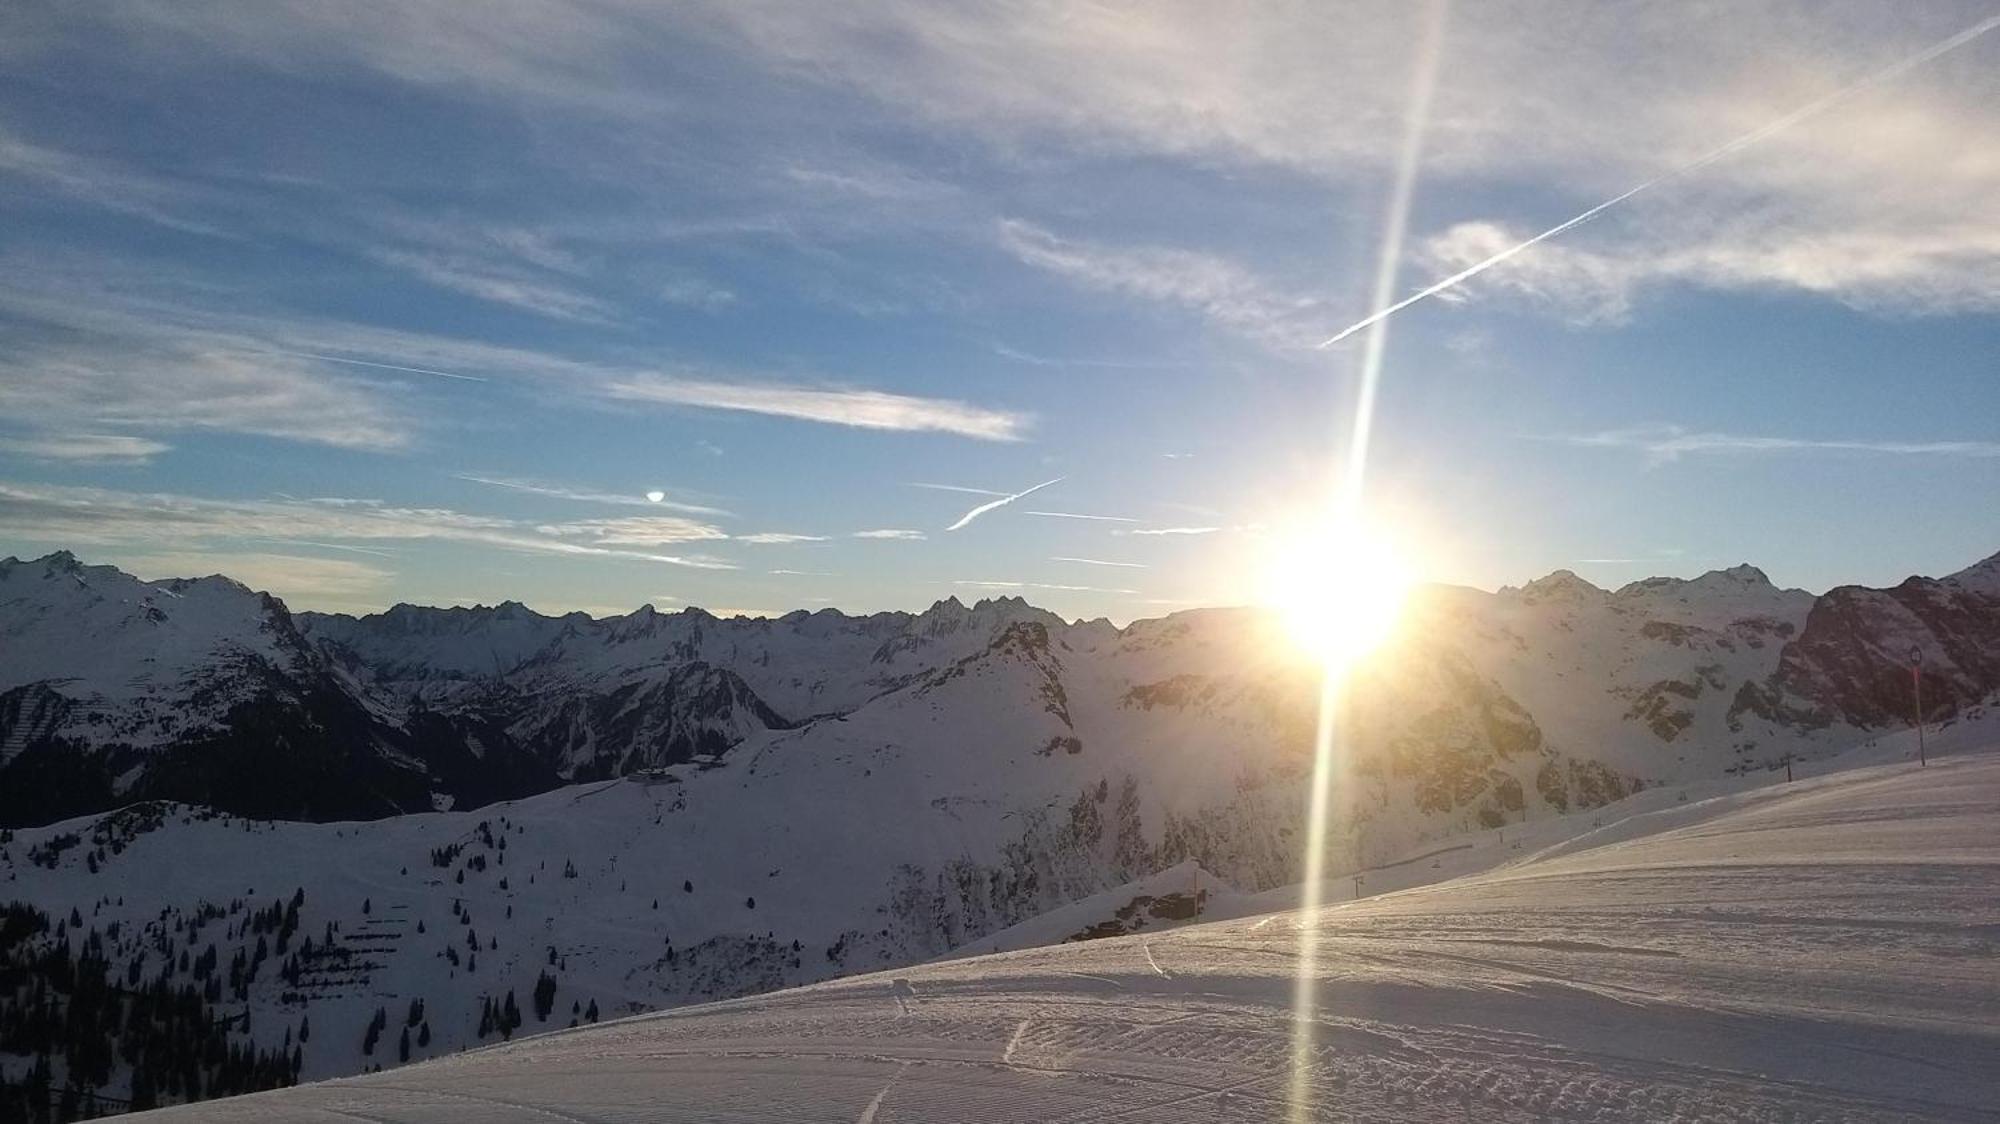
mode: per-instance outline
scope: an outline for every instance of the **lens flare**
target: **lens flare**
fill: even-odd
[[[1342,671],[1374,650],[1393,634],[1413,580],[1413,572],[1389,540],[1360,526],[1329,524],[1299,533],[1276,550],[1265,578],[1261,601],[1278,614],[1290,638],[1304,653],[1324,663],[1330,671]]]

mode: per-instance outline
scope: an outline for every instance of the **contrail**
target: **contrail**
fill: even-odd
[[[1692,174],[1818,114],[1866,90],[1893,79],[1967,43],[2000,26],[2000,15],[1996,15],[1853,83],[1806,104],[1687,163],[1636,186],[1561,223],[1443,279],[1355,323],[1316,346],[1323,349],[1337,343],[1411,305],[1452,288],[1542,242],[1591,220],[1602,212],[1659,185]]]
[[[997,490],[946,484],[921,482],[909,482],[906,486],[935,490],[996,497],[1006,496],[1010,494]]]
[[[1026,515],[1064,519],[1105,522],[1136,523],[1141,521],[1135,518],[1068,512],[1029,510],[1022,513]]]
[[[487,382],[484,377],[424,368],[359,360],[305,352],[273,350],[273,354],[312,359],[318,361],[429,375],[463,381]]]
[[[961,517],[958,521],[945,529],[949,532],[961,529],[985,513],[1020,499],[1028,495],[1066,479],[1065,477],[1059,477],[1036,485],[1018,493],[1004,495],[1000,498],[974,508]]]

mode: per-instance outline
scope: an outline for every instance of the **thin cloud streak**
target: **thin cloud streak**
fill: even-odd
[[[389,559],[395,559],[401,556],[395,551],[297,539],[262,539],[254,540],[274,545],[296,546],[339,551]]]
[[[427,368],[361,360],[307,352],[272,350],[267,354],[278,355],[376,369],[428,375],[461,381],[488,382],[484,377]]]
[[[1026,496],[1064,480],[1067,477],[1059,477],[1035,485],[1021,492],[1004,495],[1000,498],[978,506],[967,512],[946,529],[947,533],[960,530],[988,512],[1016,501]]]
[[[1576,446],[1638,450],[1653,464],[1672,463],[1687,455],[1774,452],[1853,452],[1883,455],[1953,457],[1984,459],[2000,458],[2000,442],[1955,440],[1922,441],[1829,440],[1692,431],[1669,425],[1612,430],[1589,434],[1557,435],[1543,439]]]
[[[949,583],[957,586],[991,589],[1029,589],[1049,591],[1102,593],[1136,595],[1141,591],[1131,589],[1099,587],[1080,585],[1019,581],[977,580],[960,579]]]
[[[1553,227],[1491,255],[1339,331],[1318,345],[1323,350],[1415,303],[1451,289],[1538,244],[1585,223],[1609,209],[1655,187],[1688,176],[1775,135],[1858,94],[1897,77],[1971,41],[2000,26],[2000,15],[1993,16],[1929,47],[1810,102],[1712,150],[1690,162],[1641,183]]]
[[[923,541],[928,537],[923,531],[906,529],[870,529],[853,532],[850,537],[857,539],[903,541]]]
[[[1113,532],[1114,534],[1148,536],[1189,536],[1213,534],[1224,528],[1213,526],[1187,526],[1179,527],[1121,529]]]
[[[828,541],[829,536],[808,534],[780,532],[761,532],[752,534],[732,536],[733,541],[758,545],[782,545],[798,543]]]
[[[107,463],[132,465],[148,463],[154,456],[171,450],[171,445],[150,439],[123,434],[67,433],[0,439],[0,452],[34,459],[76,463]]]
[[[687,514],[729,518],[733,513],[723,509],[667,499],[652,500],[649,493],[631,495],[575,488],[505,477],[487,476],[471,473],[456,473],[454,479],[531,494],[576,501],[610,505],[669,509]]]
[[[1147,565],[1138,563],[1067,556],[1051,556],[1051,561],[1081,564],[1104,567],[1112,567],[1138,569],[1149,569]]]
[[[605,389],[609,398],[773,416],[866,429],[913,432],[943,432],[985,441],[1020,441],[1029,422],[1025,415],[950,400],[922,398],[872,390],[815,388],[773,383],[737,383],[645,374],[610,382]]]
[[[908,482],[906,486],[926,489],[992,497],[1004,497],[1011,494],[1002,491],[982,488],[925,482]]]
[[[237,540],[296,539],[332,543],[345,539],[372,544],[384,541],[452,543],[487,547],[519,553],[645,561],[700,569],[734,570],[734,564],[710,557],[672,555],[629,547],[642,544],[642,528],[532,527],[513,520],[435,508],[399,507],[372,500],[332,497],[298,500],[219,500],[165,493],[124,492],[101,488],[0,482],[0,521],[16,538],[74,546],[132,546],[186,550],[224,545]],[[558,536],[572,532],[599,536],[603,543],[585,543]]]
[[[1027,510],[1021,514],[1032,516],[1063,519],[1105,522],[1137,523],[1142,521],[1135,518],[1068,512],[1037,510]]]

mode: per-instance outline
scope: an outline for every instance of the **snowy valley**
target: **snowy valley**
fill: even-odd
[[[1260,611],[1216,608],[1134,623],[1067,622],[1013,598],[854,618],[829,610],[764,620],[642,610],[618,618],[546,617],[520,607],[394,610],[363,618],[300,613],[224,578],[147,582],[61,554],[0,565],[0,897],[29,907],[0,937],[16,957],[66,948],[125,991],[192,988],[243,1063],[168,1074],[115,1055],[76,1091],[106,1108],[240,1089],[258,1071],[283,1084],[393,1067],[535,1032],[960,955],[1182,924],[1197,893],[1204,917],[1285,909],[1295,902],[1318,680]],[[1565,572],[1498,594],[1440,586],[1419,592],[1399,640],[1355,673],[1327,901],[1367,896],[1521,862],[1543,847],[1617,831],[1617,825],[1850,762],[1913,757],[1907,652],[1925,652],[1925,716],[1939,750],[1983,748],[2000,712],[2000,555],[1948,577],[1818,595],[1776,588],[1750,566],[1602,591]],[[41,1078],[57,1091],[88,1061],[56,1049]],[[34,1080],[34,1054],[0,1050],[0,1075]]]

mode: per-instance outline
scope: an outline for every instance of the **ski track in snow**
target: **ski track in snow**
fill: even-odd
[[[2000,1120],[2000,767],[1992,753],[1857,771],[1656,819],[1657,832],[1583,849],[1552,847],[1484,874],[1324,909],[1309,1086],[1315,1118],[1395,1121],[1684,1120],[1739,1122]],[[924,999],[906,1015],[882,998],[892,976],[865,976],[533,1037],[393,1071],[160,1112],[160,1120],[307,1122],[335,1114],[408,1124],[477,1120],[625,1124],[641,1121],[1147,1121],[1151,1124],[1281,1119],[1290,1087],[1298,918],[1235,920],[895,969]]]

